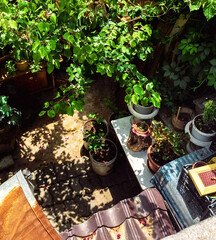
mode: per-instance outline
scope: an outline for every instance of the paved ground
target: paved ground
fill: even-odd
[[[71,228],[71,225],[80,223],[85,221],[94,213],[100,210],[108,209],[123,199],[137,195],[141,190],[134,175],[122,153],[120,151],[116,164],[112,173],[107,176],[99,176],[93,172],[89,159],[87,156],[75,159],[70,162],[65,162],[60,164],[50,165],[34,172],[34,176],[35,196],[46,215],[57,231],[63,231],[67,228]]]
[[[0,184],[5,181],[21,169],[26,169],[33,173],[34,176],[35,196],[43,210],[53,224],[57,231],[63,231],[68,228],[73,224],[77,224],[86,220],[94,213],[100,210],[109,208],[124,198],[135,196],[141,191],[133,173],[130,168],[120,145],[118,158],[113,173],[105,177],[100,177],[93,172],[87,153],[82,149],[83,141],[82,128],[83,124],[88,118],[89,113],[95,112],[107,120],[112,112],[103,104],[103,98],[108,98],[114,101],[120,98],[117,92],[115,84],[109,79],[100,79],[91,86],[86,95],[86,103],[82,112],[76,112],[73,117],[66,115],[61,115],[57,116],[53,119],[46,117],[36,117],[27,125],[22,126],[18,136],[14,151],[11,153],[15,163],[13,166],[0,173]],[[38,96],[38,101],[45,101],[50,92],[45,92]],[[64,81],[66,76],[60,74],[57,78],[57,82]],[[36,105],[29,104],[31,112]],[[109,136],[116,141],[114,134]]]

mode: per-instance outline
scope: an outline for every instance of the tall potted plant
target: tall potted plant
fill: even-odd
[[[164,126],[162,122],[153,120],[150,126],[151,136],[153,140],[153,144],[149,147],[147,151],[148,161],[148,165],[151,171],[155,173],[156,172],[157,172],[160,167],[169,162],[185,154],[185,152],[181,145],[182,141],[187,139],[187,135],[185,134],[178,133],[176,134],[168,128],[169,127]]]
[[[205,106],[203,114],[196,115],[192,122],[192,134],[197,140],[205,142],[208,142],[212,140],[216,134],[216,106],[213,102],[213,100],[209,100],[209,101],[205,103]]]

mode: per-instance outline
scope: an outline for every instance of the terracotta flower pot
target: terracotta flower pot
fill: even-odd
[[[16,62],[16,67],[18,71],[26,71],[29,67],[28,63],[25,59],[24,61]]]
[[[177,130],[184,131],[186,125],[190,120],[194,118],[194,111],[192,109],[185,107],[181,107],[178,118],[176,114],[172,116],[172,123],[173,127]],[[180,117],[183,116],[182,118]]]
[[[161,166],[156,163],[155,162],[152,158],[151,155],[151,153],[153,145],[154,144],[150,145],[148,149],[147,148],[147,152],[148,160],[147,161],[149,169],[154,173],[156,173],[159,169]]]

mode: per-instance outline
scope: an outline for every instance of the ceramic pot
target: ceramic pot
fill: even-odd
[[[102,120],[104,121],[102,121],[106,129],[104,133],[103,139],[104,138],[106,138],[107,137],[109,133],[109,129],[107,121],[104,119]],[[83,126],[82,133],[83,131],[83,138],[87,137],[86,136],[85,126],[89,123],[96,121],[97,120],[91,119],[87,121],[86,121]],[[84,141],[83,139],[83,144],[86,150],[90,150],[89,149],[88,147],[89,143],[88,141]]]
[[[95,160],[93,155],[92,155],[90,151],[89,154],[91,162],[92,166],[92,167],[95,173],[101,176],[105,176],[109,174],[112,170],[115,162],[116,161],[118,152],[116,144],[112,141],[108,139],[105,139],[105,141],[109,141],[115,149],[116,152],[114,157],[108,161],[106,162],[99,162]]]
[[[193,137],[200,141],[205,142],[209,142],[213,139],[216,134],[215,132],[213,133],[205,133],[201,131],[196,127],[195,122],[196,118],[202,116],[202,114],[200,114],[196,116],[195,117],[192,122],[192,133]]]
[[[148,166],[152,173],[156,173],[159,169],[161,166],[156,163],[155,162],[152,158],[151,155],[151,153],[153,145],[154,144],[150,145],[148,149],[147,150],[147,154],[148,158],[147,162]]]
[[[152,112],[149,114],[144,114],[138,113],[134,108],[134,104],[133,106],[132,101],[128,107],[128,109],[130,112],[135,118],[134,120],[137,121],[141,120],[154,118],[157,114],[158,114],[159,110],[158,108],[153,108],[153,112]]]
[[[28,63],[25,59],[24,61],[16,62],[16,67],[18,71],[25,71],[29,68]]]
[[[144,115],[152,113],[153,109],[153,105],[148,106],[146,107],[139,105],[134,105],[134,110],[139,113],[142,114],[146,114]]]

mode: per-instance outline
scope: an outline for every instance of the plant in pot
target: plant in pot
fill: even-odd
[[[146,83],[142,81],[139,82],[129,87],[126,89],[126,93],[125,100],[129,107],[130,112],[137,118],[140,119],[148,119],[153,118],[158,112],[159,107],[160,109],[161,99],[160,94],[156,91],[154,90],[154,86],[153,82],[150,82]],[[154,110],[154,107],[158,109]]]
[[[21,112],[17,109],[13,107],[11,107],[8,103],[8,96],[0,95],[0,131],[1,133],[6,132],[10,125],[11,126],[19,125],[20,124],[21,116]]]
[[[115,133],[113,127],[111,123],[112,120],[114,120],[125,117],[130,116],[130,115],[127,111],[123,110],[119,110],[116,104],[107,98],[104,98],[103,101],[107,107],[109,107],[112,112],[112,113],[109,118],[108,125],[109,123],[109,128],[111,129],[112,133]]]
[[[24,71],[28,70],[29,67],[28,62],[29,56],[29,52],[27,48],[25,49],[16,49],[13,55],[13,57],[15,60],[15,64],[18,71]]]
[[[207,142],[211,141],[215,136],[216,134],[216,106],[213,102],[213,100],[209,100],[209,101],[205,103],[203,114],[196,115],[192,122],[192,133],[193,137],[200,141]]]
[[[153,120],[150,126],[151,135],[153,142],[153,144],[149,147],[147,151],[148,159],[148,165],[151,171],[155,173],[156,172],[157,172],[160,167],[169,162],[184,155],[185,153],[184,149],[182,147],[182,142],[188,138],[188,135],[183,133],[175,133],[165,126],[162,122]]]
[[[186,107],[182,106],[184,107],[179,107],[177,113],[173,114],[172,117],[172,124],[175,129],[180,131],[184,131],[186,125],[190,120],[194,118],[194,111],[190,108]]]
[[[114,163],[117,157],[118,152],[116,144],[112,141],[108,139],[104,138],[98,138],[101,136],[96,135],[92,132],[88,139],[89,143],[88,147],[89,149],[89,154],[92,165],[92,167],[95,173],[102,176],[108,175],[112,170],[114,165]]]
[[[144,121],[136,121],[138,122],[134,122],[131,127],[130,134],[127,141],[127,146],[130,150],[135,151],[140,151],[144,150],[148,148],[152,142],[151,136],[151,132],[149,128],[149,125]]]
[[[89,140],[94,137],[97,136],[97,138],[107,137],[107,136],[109,132],[108,124],[106,120],[99,117],[94,113],[92,113],[88,115],[90,116],[88,117],[93,118],[85,122],[83,128],[83,136],[84,146],[87,150],[89,149],[88,144],[89,146]]]

